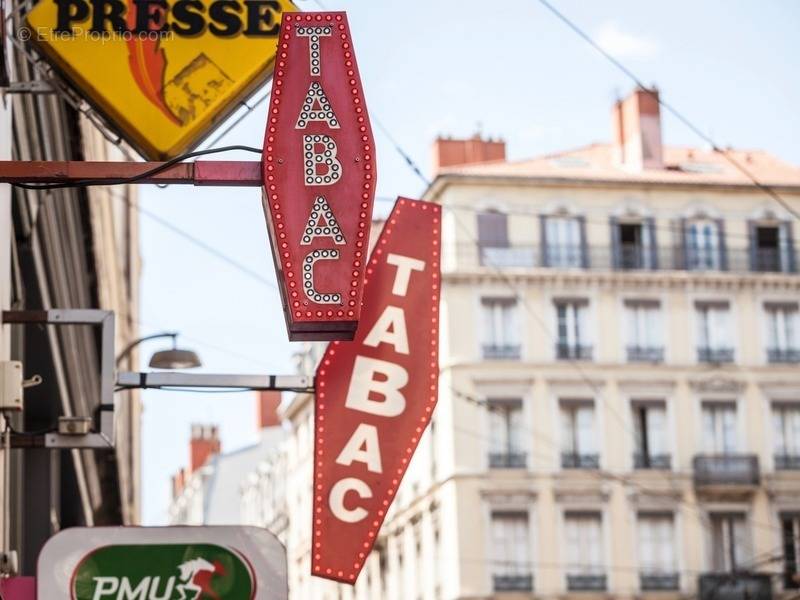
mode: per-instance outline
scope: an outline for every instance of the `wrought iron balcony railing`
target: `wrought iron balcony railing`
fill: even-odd
[[[526,468],[526,453],[509,451],[510,452],[493,452],[489,454],[489,467],[493,469],[522,469]]]
[[[678,590],[680,583],[680,577],[678,573],[654,573],[642,572],[640,575],[640,589],[643,591],[663,591]]]
[[[712,347],[698,347],[697,350],[698,362],[717,364],[720,364],[733,362],[734,356],[734,348]]]
[[[569,591],[605,591],[607,586],[606,574],[567,574],[567,587]]]
[[[774,459],[775,470],[800,470],[800,455],[775,454]]]
[[[664,361],[664,348],[661,346],[627,346],[627,358],[629,362],[640,362],[659,363]]]
[[[651,454],[635,453],[634,456],[634,469],[641,469],[666,470],[671,470],[671,456],[668,454],[661,454],[655,455]]]
[[[694,474],[694,483],[696,487],[725,485],[744,486],[757,486],[760,481],[760,474],[758,458],[756,455],[741,455],[705,455],[695,456],[693,460]]]
[[[521,346],[518,344],[503,344],[501,345],[487,344],[482,345],[482,354],[484,359],[491,360],[516,360],[520,359],[521,353]]]
[[[577,360],[592,360],[593,347],[589,345],[578,345],[562,343],[556,343],[556,358],[564,360],[568,359]]]
[[[512,575],[502,574],[493,574],[493,583],[494,591],[500,592],[509,591],[520,591],[524,592],[533,590],[533,575],[529,574],[516,574]]]
[[[800,348],[771,348],[767,350],[768,362],[773,363],[800,363]]]
[[[698,583],[698,600],[772,600],[773,596],[770,574],[739,572],[730,573],[710,573],[700,575]]]
[[[599,454],[562,453],[561,458],[561,464],[563,469],[599,469]]]
[[[661,245],[654,249],[644,246],[624,243],[615,249],[610,245],[599,246],[595,245],[588,246],[563,244],[551,244],[545,247],[532,244],[519,244],[497,247],[485,246],[469,243],[455,246],[445,246],[443,263],[451,268],[522,268],[583,269],[595,270],[642,271],[665,270],[744,273],[797,273],[800,262],[800,248],[794,250],[794,257],[790,256],[788,250],[764,249],[753,252],[748,248],[727,248],[725,252],[676,247]]]

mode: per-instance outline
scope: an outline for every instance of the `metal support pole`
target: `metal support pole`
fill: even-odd
[[[117,376],[117,386],[128,389],[211,388],[242,388],[255,390],[276,391],[288,391],[302,393],[314,393],[314,378],[309,376],[230,374],[217,374],[174,372],[120,372]]]

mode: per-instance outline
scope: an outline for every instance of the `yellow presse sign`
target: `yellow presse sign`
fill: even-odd
[[[41,0],[28,14],[26,34],[127,140],[149,159],[162,160],[178,155],[195,145],[261,83],[267,79],[274,65],[282,12],[298,10],[290,0]]]

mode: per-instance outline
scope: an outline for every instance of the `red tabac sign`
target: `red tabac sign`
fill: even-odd
[[[438,351],[440,268],[440,206],[431,203],[399,199],[377,242],[368,265],[361,319],[354,341],[330,343],[317,371],[315,418],[315,453],[312,574],[347,583],[354,583],[376,539],[382,523],[421,436],[430,419],[438,397]]]
[[[376,174],[374,144],[346,17],[343,12],[283,14],[263,156],[265,213],[270,231],[290,340],[352,340],[359,321],[369,226],[374,196]]]

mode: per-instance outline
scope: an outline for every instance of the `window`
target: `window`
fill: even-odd
[[[764,223],[750,222],[749,226],[750,246],[750,256],[751,270],[762,272],[794,272],[796,268],[796,259],[793,244],[791,222],[775,223]]]
[[[620,222],[612,216],[611,220],[612,250],[612,257],[613,267],[617,269],[657,269],[657,255],[655,231],[655,224],[652,218],[636,221],[626,221]]]
[[[728,302],[696,302],[697,337],[698,362],[721,363],[732,362],[734,353],[731,341],[730,314]]]
[[[800,514],[794,513],[785,513],[781,515],[781,522],[783,538],[784,574],[784,587],[788,589],[796,589],[800,588]]]
[[[568,268],[587,267],[586,262],[583,234],[584,227],[582,218],[560,216],[542,216],[542,232],[543,266]]]
[[[767,355],[769,363],[793,363],[800,362],[800,315],[797,303],[766,303],[765,308],[767,320]]]
[[[489,464],[490,468],[526,468],[526,455],[522,450],[522,442],[523,418],[522,403],[520,399],[490,399],[488,403],[490,427],[490,444]]]
[[[527,512],[493,512],[491,516],[491,529],[493,582],[495,591],[529,591],[533,589],[532,573],[530,555],[530,538]]]
[[[669,469],[671,465],[670,455],[667,448],[666,437],[666,415],[665,404],[658,402],[637,402],[633,402],[633,419],[636,438],[636,447],[634,457],[634,467],[638,469]]]
[[[736,453],[737,449],[736,403],[720,402],[708,402],[703,404],[702,410],[703,426],[703,440],[705,453],[713,455],[727,455]]]
[[[533,248],[511,247],[508,235],[508,219],[506,215],[493,210],[477,214],[478,234],[478,250],[481,265],[500,267],[533,267]]]
[[[599,468],[599,457],[595,440],[594,408],[592,401],[562,401],[561,406],[562,430],[562,468],[584,468],[595,469]]]
[[[603,565],[603,557],[601,523],[601,516],[597,513],[566,513],[565,521],[568,571],[567,575],[567,586],[570,591],[599,590],[606,590],[606,580]]]
[[[627,347],[627,359],[631,362],[662,362],[664,357],[664,351],[663,347],[660,302],[651,300],[625,300],[627,336],[628,340]]]
[[[741,568],[745,568],[750,557],[749,542],[747,535],[745,518],[743,514],[711,513],[710,518],[710,533],[711,567],[714,572],[731,572]]]
[[[484,359],[520,359],[520,347],[518,334],[517,311],[517,300],[512,298],[482,298],[482,305],[484,325],[483,330],[484,335],[483,354]]]
[[[713,270],[724,269],[723,261],[725,248],[722,222],[704,218],[698,218],[686,223],[684,232],[685,236],[686,270]]]
[[[590,360],[592,356],[592,350],[588,334],[588,302],[584,300],[556,300],[557,331],[556,358],[561,359],[569,359]]]
[[[638,537],[638,553],[640,569],[640,586],[642,590],[673,590],[679,588],[679,580],[675,560],[675,539],[673,518],[672,514],[648,513],[639,514],[637,531]]]
[[[773,418],[774,460],[776,469],[800,469],[800,404],[794,403],[774,403],[773,408]]]

